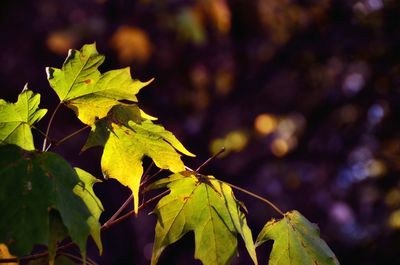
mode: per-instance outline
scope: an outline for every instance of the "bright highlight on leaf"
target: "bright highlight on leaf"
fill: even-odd
[[[87,222],[91,214],[83,201],[73,191],[74,187],[79,183],[79,179],[74,169],[62,158],[56,154],[49,152],[44,153],[32,151],[26,151],[14,145],[0,146],[0,210],[1,214],[0,223],[0,242],[5,243],[9,248],[11,253],[18,256],[29,254],[36,244],[49,245],[53,239],[50,238],[50,211],[57,211],[71,238],[79,247],[84,256],[87,238],[91,231]]]
[[[270,256],[269,265],[284,265],[288,264],[295,265],[338,265],[339,263],[334,254],[325,242],[320,237],[318,227],[314,224],[311,223],[297,211],[292,211],[285,214],[284,218],[278,221],[274,219],[268,222],[261,231],[256,241],[256,246],[258,246],[269,240],[274,240],[273,248]]]
[[[95,44],[89,44],[83,46],[80,51],[74,50],[70,50],[68,55],[61,69],[49,67],[46,69],[50,85],[54,89],[62,103],[74,110],[79,119],[85,124],[92,125],[96,120],[105,117],[110,109],[114,106],[120,104],[119,100],[125,100],[137,102],[136,94],[145,86],[152,81],[144,82],[132,79],[129,67],[122,69],[112,70],[102,74],[98,71],[98,67],[103,63],[105,57],[97,52]]]
[[[154,244],[151,264],[155,265],[163,251],[167,246],[177,241],[189,231],[193,231],[195,238],[195,258],[200,260],[205,265],[228,265],[237,252],[237,235],[239,234],[243,239],[250,256],[255,264],[257,264],[257,260],[251,232],[247,224],[245,216],[241,211],[239,202],[236,200],[230,187],[222,182],[211,176],[203,176],[199,178],[192,172],[186,171],[180,173],[174,174],[153,184],[152,188],[158,188],[166,186],[172,191],[160,200],[154,211],[158,216],[155,233],[155,240]]]
[[[83,150],[97,145],[104,146],[104,148],[101,164],[103,173],[108,177],[117,179],[120,183],[128,187],[132,190],[134,199],[134,207],[136,214],[138,210],[138,196],[141,178],[143,173],[142,159],[145,156],[152,158],[156,166],[162,169],[167,169],[173,172],[184,171],[184,165],[178,152],[189,156],[193,156],[176,138],[172,133],[166,130],[162,126],[154,124],[149,120],[142,120],[140,109],[135,106],[116,106],[110,112],[108,117],[97,122],[91,132]]]
[[[0,99],[0,144],[15,144],[26,150],[35,150],[31,129],[31,126],[43,118],[47,111],[46,109],[39,109],[40,95],[32,92],[25,85],[24,91],[19,95],[16,103],[9,103]]]

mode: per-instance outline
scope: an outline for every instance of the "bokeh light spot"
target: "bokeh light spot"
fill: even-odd
[[[248,138],[246,134],[244,132],[240,131],[231,131],[226,137],[225,142],[226,146],[225,147],[235,151],[238,152],[245,148],[248,142]]]
[[[397,211],[392,212],[389,217],[388,222],[389,226],[394,229],[400,229],[400,210],[395,210]]]
[[[134,61],[145,62],[148,60],[152,53],[152,44],[146,32],[139,28],[130,26],[120,26],[117,30],[112,37],[111,42],[111,47],[117,52],[119,61],[124,64],[128,64]]]
[[[211,153],[211,154],[215,154],[219,152],[222,148],[226,148],[226,151],[221,154],[220,157],[226,156],[229,152],[230,150],[225,145],[225,139],[221,138],[216,138],[218,139],[214,139],[210,144],[209,149]]]
[[[50,34],[47,38],[46,43],[46,45],[49,50],[56,54],[64,56],[68,51],[70,48],[74,46],[75,42],[75,38],[72,34],[65,31],[56,31],[51,33]]]
[[[400,205],[400,190],[397,188],[395,188],[391,190],[386,194],[385,199],[385,204],[388,206],[392,208],[399,207]]]
[[[287,154],[289,150],[289,146],[287,142],[283,139],[282,138],[278,138],[274,140],[271,145],[271,151],[274,155],[278,157],[282,157],[286,155]]]
[[[254,127],[257,132],[263,135],[267,135],[271,133],[276,130],[277,126],[277,121],[275,117],[271,115],[267,114],[261,114],[257,116],[254,122]]]

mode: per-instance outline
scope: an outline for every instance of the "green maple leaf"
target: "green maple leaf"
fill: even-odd
[[[68,231],[64,224],[63,225],[62,219],[59,213],[60,212],[54,211],[56,210],[51,210],[49,214],[49,231],[48,252],[49,252],[47,264],[51,265],[55,264],[57,248],[57,244],[61,241],[68,236]]]
[[[39,109],[40,95],[36,94],[29,90],[28,91],[26,85],[23,91],[19,96],[16,103],[9,103],[3,100],[0,100],[0,143],[5,144],[15,144],[26,150],[35,150],[31,129],[32,125],[42,119],[48,110],[44,109]]]
[[[152,81],[142,82],[132,79],[129,67],[122,69],[112,70],[102,74],[98,71],[98,67],[103,63],[105,57],[99,54],[94,43],[83,46],[80,51],[74,50],[70,50],[66,59],[61,69],[48,67],[46,70],[50,86],[54,89],[62,103],[74,110],[80,120],[85,124],[92,125],[98,119],[105,117],[110,109],[114,106],[120,104],[119,100],[125,100],[137,102],[136,94],[145,86]]]
[[[158,216],[155,232],[155,240],[153,248],[152,260],[151,264],[155,265],[163,251],[167,246],[177,241],[189,231],[193,231],[195,238],[195,258],[200,260],[205,265],[222,265],[229,264],[234,255],[237,253],[237,234],[241,235],[245,243],[247,249],[254,263],[257,264],[257,260],[253,241],[251,231],[247,225],[245,215],[241,212],[239,203],[235,198],[231,189],[229,186],[211,176],[207,176],[207,181],[205,182],[195,176],[193,172],[185,171],[185,172],[174,174],[153,184],[151,188],[158,188],[163,186],[167,186],[171,192],[160,200],[154,211]]]
[[[1,214],[0,223],[0,242],[4,242],[9,248],[12,253],[18,256],[29,254],[35,244],[54,245],[54,241],[60,240],[58,236],[50,239],[50,235],[54,230],[50,222],[50,212],[58,211],[62,223],[66,228],[70,237],[79,247],[83,255],[85,254],[87,238],[91,231],[87,221],[92,215],[83,201],[74,193],[73,189],[80,181],[75,171],[65,160],[55,153],[47,152],[26,151],[14,145],[2,145],[0,149],[0,210]],[[61,231],[57,227],[56,231]]]
[[[293,211],[285,213],[284,218],[278,221],[274,219],[268,222],[261,231],[256,241],[256,246],[260,245],[266,241],[270,240],[274,240],[272,251],[270,256],[269,265],[284,265],[288,264],[297,265],[338,265],[339,263],[334,254],[325,242],[320,237],[318,227],[314,224],[311,223],[297,211]]]
[[[97,246],[101,255],[103,249],[101,239],[101,226],[99,222],[100,215],[104,210],[103,206],[100,200],[96,195],[93,190],[93,185],[102,181],[99,180],[89,173],[79,168],[75,167],[75,170],[80,180],[80,182],[75,186],[73,190],[75,194],[79,196],[83,201],[89,210],[91,215],[87,220],[90,230],[91,235]]]
[[[93,126],[87,142],[83,148],[83,150],[97,145],[104,146],[101,162],[102,172],[108,177],[117,179],[122,184],[129,187],[132,191],[134,199],[134,209],[137,214],[139,201],[138,196],[141,178],[143,173],[142,159],[145,156],[152,158],[156,166],[162,169],[167,169],[173,172],[179,172],[184,170],[185,168],[178,152],[190,156],[194,156],[178,141],[174,135],[163,127],[153,123],[149,120],[143,120],[141,112],[137,106],[115,106],[110,112],[107,118],[100,120]]]

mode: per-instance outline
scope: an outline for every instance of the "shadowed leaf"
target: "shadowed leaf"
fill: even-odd
[[[71,239],[78,245],[83,255],[85,254],[87,237],[90,233],[90,229],[87,223],[90,213],[82,200],[73,192],[73,188],[80,182],[75,170],[59,155],[49,152],[44,153],[24,150],[14,145],[0,146],[0,210],[1,214],[0,223],[0,242],[6,243],[12,254],[19,256],[29,254],[35,244],[49,245],[50,226],[49,215],[51,211],[58,211]]]

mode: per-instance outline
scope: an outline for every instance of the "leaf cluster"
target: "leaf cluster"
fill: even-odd
[[[29,260],[33,264],[70,264],[71,260],[92,263],[86,256],[87,239],[90,235],[102,253],[101,230],[119,222],[116,218],[129,203],[130,198],[111,219],[101,226],[99,219],[104,210],[101,202],[93,190],[93,185],[101,181],[82,169],[73,167],[61,156],[50,151],[52,145],[61,143],[74,135],[67,136],[58,142],[49,141],[49,133],[53,120],[62,105],[73,110],[80,121],[91,129],[82,151],[95,146],[102,146],[101,170],[106,178],[114,178],[132,191],[133,207],[135,214],[151,201],[161,197],[153,212],[157,217],[151,265],[156,265],[165,247],[176,242],[189,232],[194,233],[195,247],[194,257],[206,265],[228,265],[237,254],[238,237],[242,239],[253,264],[258,264],[255,248],[268,240],[275,241],[268,264],[338,264],[336,257],[319,235],[317,228],[298,212],[294,211],[285,214],[266,199],[262,199],[283,215],[282,219],[268,221],[254,244],[252,232],[247,223],[244,205],[236,199],[233,190],[236,186],[188,169],[181,159],[182,155],[193,156],[171,132],[155,122],[156,118],[145,113],[140,109],[136,95],[142,88],[150,83],[132,79],[129,67],[102,73],[98,70],[105,57],[98,53],[95,44],[83,45],[81,50],[71,50],[61,68],[46,68],[49,84],[59,98],[59,104],[52,114],[45,133],[42,150],[36,149],[31,131],[48,110],[39,108],[40,95],[34,93],[26,86],[14,104],[0,99],[0,211],[2,215],[0,222],[0,242],[9,249],[12,255]],[[173,173],[151,183],[150,178],[143,179],[146,175],[143,165],[143,158],[148,156],[159,169]],[[169,190],[140,204],[139,195],[141,189],[145,191],[152,189]],[[73,243],[80,248],[81,259],[60,251]],[[47,253],[31,254],[36,245],[46,245]],[[248,191],[244,192],[255,197],[262,198]],[[72,242],[65,245],[67,238]]]

